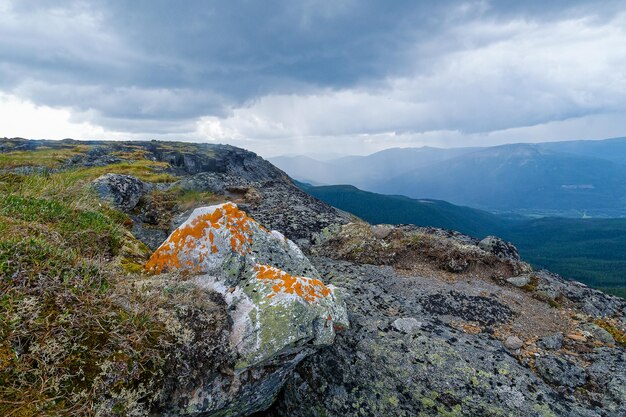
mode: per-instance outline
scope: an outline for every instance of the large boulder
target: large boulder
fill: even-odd
[[[347,313],[340,291],[332,285],[324,285],[318,272],[295,244],[278,232],[267,230],[232,203],[194,209],[189,219],[173,232],[169,237],[153,254],[146,266],[147,270],[153,273],[175,272],[193,274],[192,280],[199,286],[221,293],[228,304],[230,318],[229,343],[236,355],[232,372],[237,382],[224,383],[220,380],[204,381],[179,393],[176,402],[164,405],[164,412],[178,414],[215,413],[234,415],[244,415],[261,410],[270,405],[291,370],[317,346],[330,345],[333,341],[336,329],[347,327]]]

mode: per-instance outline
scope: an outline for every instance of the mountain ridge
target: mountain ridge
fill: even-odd
[[[323,175],[307,170],[307,164],[291,164],[289,160],[275,160],[278,166],[298,180],[309,181],[317,185],[352,184],[364,190],[380,193],[405,195],[410,197],[439,199],[486,210],[541,214],[582,215],[586,210],[591,216],[614,217],[626,216],[623,206],[626,199],[626,138],[617,138],[601,141],[575,141],[529,144],[521,143],[482,148],[430,149],[417,148],[382,150],[387,159],[378,160],[380,152],[364,157],[357,157],[334,165],[330,160],[317,170]]]

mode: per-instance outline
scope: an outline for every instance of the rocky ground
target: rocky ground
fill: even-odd
[[[304,250],[311,262],[309,270],[325,283],[342,289],[351,326],[339,326],[334,345],[313,348],[313,336],[304,337],[291,356],[278,353],[276,360],[251,367],[244,378],[235,378],[236,349],[227,343],[233,321],[233,304],[227,293],[202,284],[196,293],[206,303],[183,298],[189,307],[175,310],[174,317],[195,336],[173,346],[177,359],[167,365],[168,378],[154,382],[163,396],[151,407],[155,414],[183,415],[216,412],[243,415],[274,405],[257,416],[416,416],[445,415],[542,416],[622,416],[626,405],[626,302],[545,271],[535,271],[518,256],[513,246],[494,237],[479,240],[450,231],[410,226],[368,225],[311,197],[298,189],[284,173],[250,152],[228,146],[154,142],[59,142],[0,140],[0,172],[8,182],[22,183],[25,177],[52,179],[53,185],[86,189],[118,214],[135,251],[124,251],[115,258],[131,283],[168,282],[168,276],[146,277],[143,273],[147,258],[196,208],[231,201],[266,228],[278,230]],[[200,393],[214,392],[212,399],[198,402],[190,393],[201,383]],[[137,395],[134,401],[146,404],[136,410],[147,410],[148,396]],[[156,289],[191,285],[188,281],[173,286],[154,284]],[[125,410],[109,400],[108,410]],[[192,403],[198,406],[192,410],[179,405]],[[47,194],[40,197],[47,201],[55,197]],[[219,319],[209,327],[212,315]],[[85,205],[84,199],[70,203]],[[235,392],[246,393],[235,400]],[[8,184],[9,195],[16,188]],[[7,369],[0,359],[0,371]]]
[[[615,340],[611,333],[623,337],[625,302],[575,283],[567,282],[546,272],[532,272],[512,252],[499,259],[494,253],[483,251],[473,239],[436,230],[386,226],[388,232],[375,237],[378,228],[364,224],[350,224],[335,237],[314,250],[331,256],[313,258],[314,264],[332,283],[347,289],[351,328],[340,334],[333,346],[306,360],[300,366],[267,416],[416,416],[420,415],[623,416],[626,392],[626,352],[622,341]],[[370,264],[354,263],[373,246],[383,251]],[[405,239],[417,241],[408,245]]]

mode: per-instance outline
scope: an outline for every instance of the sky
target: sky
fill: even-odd
[[[626,136],[626,1],[466,1],[268,0],[188,1],[134,0],[84,1],[0,0],[0,137],[99,139],[161,139],[233,144],[267,156],[287,154],[366,154],[390,147],[429,146],[443,147],[496,145],[502,143],[604,138]]]

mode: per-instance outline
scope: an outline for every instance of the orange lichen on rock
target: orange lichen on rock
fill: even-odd
[[[255,266],[256,278],[264,282],[272,285],[273,294],[268,295],[268,298],[272,298],[281,293],[288,294],[297,295],[310,303],[316,302],[321,298],[329,295],[331,290],[318,279],[291,275],[286,272],[274,267],[267,265],[257,265]]]
[[[215,242],[216,231],[226,231],[230,236],[229,242],[232,251],[244,255],[250,251],[249,245],[252,241],[252,230],[251,225],[253,220],[231,203],[227,203],[210,212],[199,215],[182,227],[175,230],[166,241],[154,253],[146,265],[146,269],[151,272],[160,273],[166,270],[173,270],[185,267],[193,272],[199,272],[200,265],[189,261],[183,263],[180,259],[192,259],[194,250],[198,252],[198,263],[202,263],[205,258],[205,251],[214,254],[218,252],[218,248]],[[198,242],[202,239],[209,240],[202,245],[198,246]]]

